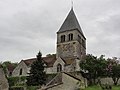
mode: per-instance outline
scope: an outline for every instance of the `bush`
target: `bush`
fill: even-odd
[[[22,86],[16,86],[9,88],[9,90],[24,90],[24,87]]]
[[[24,76],[20,77],[10,77],[8,78],[9,86],[11,87],[12,86],[16,86],[21,85],[22,87],[25,83],[26,77]]]
[[[19,78],[20,77],[9,77],[8,80],[10,88],[11,86],[15,86],[16,83],[17,85]]]
[[[37,90],[39,87],[40,86],[27,86],[27,90]]]

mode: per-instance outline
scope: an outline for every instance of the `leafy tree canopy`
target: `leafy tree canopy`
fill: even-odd
[[[113,80],[115,85],[117,85],[118,81],[120,77],[120,67],[119,60],[115,57],[111,59],[110,58],[106,59],[105,59],[104,55],[101,55],[99,58],[90,54],[86,55],[86,56],[83,61],[80,62],[80,66],[82,70],[83,68],[83,70],[88,72],[89,73],[85,74],[85,77],[88,78],[91,84],[95,84],[95,79],[98,79],[100,77],[111,77]]]
[[[86,55],[86,56],[83,61],[80,62],[80,65],[81,69],[82,69],[88,72],[86,76],[86,79],[87,77],[90,81],[92,85],[93,84],[95,83],[95,79],[97,79],[99,77],[104,75],[104,73],[106,66],[107,63],[104,57],[104,55],[101,55],[98,59],[97,57],[92,55],[93,54],[90,54]]]

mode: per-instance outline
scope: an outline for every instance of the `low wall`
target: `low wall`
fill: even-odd
[[[0,68],[0,90],[8,90],[9,87],[8,82],[5,76],[4,72],[2,68]]]

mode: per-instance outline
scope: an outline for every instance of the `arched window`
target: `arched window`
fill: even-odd
[[[20,69],[20,71],[19,75],[22,75],[22,69]]]
[[[62,70],[62,66],[63,65],[59,64],[57,66],[57,72],[61,72]]]
[[[69,34],[68,38],[69,36],[69,41],[73,40],[73,34],[71,34],[73,33]]]
[[[61,42],[65,42],[65,35],[62,35],[61,38]]]

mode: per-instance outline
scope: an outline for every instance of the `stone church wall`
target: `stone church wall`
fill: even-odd
[[[75,48],[74,41],[76,40],[77,36],[76,37],[76,32],[79,32],[76,30],[70,30],[72,31],[68,31],[61,33],[57,34],[57,57],[73,57],[76,51],[75,52]],[[68,40],[68,36],[71,32],[73,35],[73,40],[71,41]],[[61,35],[65,35],[66,39],[65,37],[65,42],[61,43]]]
[[[57,34],[57,57],[72,57],[76,56],[80,58],[81,60],[81,57],[85,55],[86,53],[86,41],[84,37],[76,30],[70,30],[72,31],[68,31],[60,33]],[[73,34],[73,40],[71,41],[68,40],[68,36],[69,34]],[[65,42],[61,42],[61,36],[64,35],[65,35]],[[85,47],[83,47],[83,42],[81,41],[84,41],[85,45]]]

